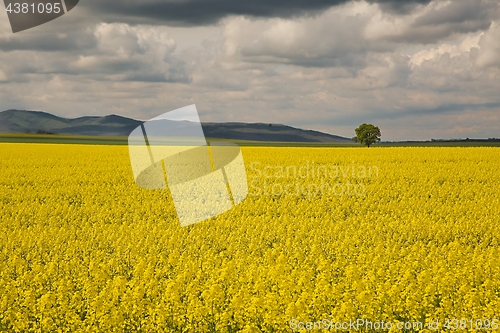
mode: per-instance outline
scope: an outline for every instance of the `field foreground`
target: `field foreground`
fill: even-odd
[[[499,148],[316,148],[242,147],[248,177],[249,195],[239,206],[213,219],[181,229],[169,191],[144,190],[136,186],[131,172],[127,146],[16,144],[0,143],[0,332],[287,332],[314,322],[324,326],[359,320],[393,323],[392,331],[399,331],[395,323],[440,323],[439,331],[453,331],[454,322],[460,331],[491,331],[500,315],[500,159]],[[357,331],[374,331],[369,326],[363,326]],[[419,330],[414,326],[401,330],[407,332]]]

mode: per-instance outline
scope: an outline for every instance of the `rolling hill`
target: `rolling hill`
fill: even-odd
[[[98,116],[87,116],[76,118],[63,118],[46,112],[19,110],[7,110],[0,113],[0,133],[43,133],[94,136],[128,136],[132,130],[144,122],[142,121],[116,115]],[[231,122],[227,123],[208,123],[201,123],[206,138],[237,140],[283,142],[352,142],[349,138],[333,135],[311,130],[305,130],[280,124],[246,123]]]

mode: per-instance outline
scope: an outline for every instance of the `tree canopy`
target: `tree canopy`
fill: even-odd
[[[380,141],[381,133],[380,129],[378,127],[371,124],[363,124],[356,128],[355,130],[357,142],[358,142],[365,145],[369,147],[373,144]]]

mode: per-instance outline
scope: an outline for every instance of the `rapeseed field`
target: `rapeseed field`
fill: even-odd
[[[248,197],[232,210],[209,220],[185,227],[180,227],[169,191],[142,189],[135,185],[126,147],[49,144],[0,144],[0,332],[233,332],[348,331],[371,332],[377,328],[366,323],[386,323],[379,331],[404,332],[422,331],[491,331],[497,329],[500,310],[500,155],[497,148],[316,148],[242,147],[248,180]],[[423,323],[422,327],[408,325],[398,328],[397,323]],[[364,323],[354,330],[351,322]],[[439,330],[428,324],[438,322]]]

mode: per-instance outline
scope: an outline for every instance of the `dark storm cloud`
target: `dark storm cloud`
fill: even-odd
[[[229,15],[242,15],[254,17],[292,17],[310,13],[317,13],[334,6],[350,2],[350,0],[260,0],[246,1],[224,0],[175,0],[153,1],[99,1],[95,0],[87,4],[94,12],[104,14],[116,20],[120,17],[127,17],[133,21],[138,18],[182,25],[205,25],[212,24]],[[432,0],[371,0],[370,3],[379,3],[383,8],[402,13],[408,12],[417,5],[428,3]]]
[[[409,40],[425,43],[432,43],[453,34],[474,32],[489,29],[492,20],[496,15],[498,4],[491,2],[483,1],[455,0],[447,5],[438,9],[434,8],[416,19],[411,28],[405,37]]]
[[[369,3],[377,3],[385,11],[391,12],[397,14],[406,14],[410,12],[420,5],[426,5],[433,0],[419,0],[409,1],[387,0],[368,0]]]
[[[429,44],[438,42],[443,39],[453,35],[470,33],[474,32],[487,30],[491,25],[492,21],[498,17],[499,6],[498,2],[485,0],[469,1],[471,0],[455,0],[447,3],[443,6],[432,6],[429,10],[421,12],[415,19],[408,28],[387,38],[397,43],[406,43]]]
[[[414,27],[423,26],[436,26],[444,24],[456,24],[471,21],[480,21],[484,22],[490,20],[490,15],[497,5],[483,1],[472,1],[468,0],[456,1],[456,0],[448,5],[440,8],[434,8],[428,12],[416,19],[413,25]]]

